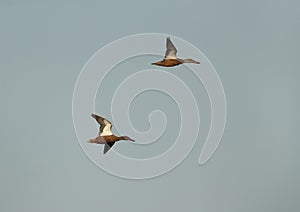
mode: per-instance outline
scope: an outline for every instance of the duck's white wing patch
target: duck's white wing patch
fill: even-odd
[[[177,59],[176,52],[175,52],[172,50],[166,50],[165,59]]]
[[[112,124],[108,121],[105,119],[103,119],[104,125],[105,123],[104,127],[101,127],[100,125],[100,136],[103,136],[112,135],[111,128],[112,128]]]
[[[95,118],[96,121],[100,124],[99,133],[100,136],[111,135],[112,135],[112,134],[111,130],[112,126],[111,122],[104,118],[95,114],[92,114],[92,117]]]
[[[177,50],[172,42],[171,41],[169,36],[166,41],[166,47],[167,49],[165,53],[165,59],[177,59],[176,53],[177,55]]]

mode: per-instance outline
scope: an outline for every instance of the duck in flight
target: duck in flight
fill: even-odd
[[[164,59],[161,61],[156,62],[151,64],[154,65],[169,67],[176,66],[185,63],[192,63],[199,64],[201,63],[192,59],[180,59],[176,57],[177,50],[174,45],[171,41],[170,37],[167,37],[166,44],[166,46],[167,50],[166,50]]]
[[[112,125],[112,123],[106,119],[95,114],[92,114],[92,116],[100,125],[99,131],[99,135],[95,138],[89,139],[88,142],[90,143],[103,144],[105,145],[104,148],[103,154],[107,153],[111,147],[115,144],[115,142],[122,140],[128,140],[133,142],[135,141],[127,136],[120,136],[120,137],[113,135],[111,131]]]

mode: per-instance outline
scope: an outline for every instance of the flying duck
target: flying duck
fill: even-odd
[[[107,153],[111,147],[115,144],[115,142],[122,140],[129,140],[133,142],[135,141],[127,136],[120,136],[120,137],[113,135],[111,131],[112,125],[112,123],[106,119],[95,114],[90,115],[100,124],[99,133],[99,135],[95,138],[89,139],[88,142],[90,143],[105,144],[103,154]]]
[[[164,59],[161,61],[156,62],[151,64],[154,65],[169,67],[176,66],[185,63],[192,63],[199,64],[201,63],[192,59],[180,59],[176,57],[177,50],[174,45],[171,41],[170,37],[167,37],[166,44],[166,46],[167,50],[166,50]]]

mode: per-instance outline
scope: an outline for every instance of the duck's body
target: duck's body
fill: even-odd
[[[201,63],[192,59],[181,59],[177,58],[176,53],[177,55],[177,50],[172,42],[171,43],[170,37],[168,37],[166,42],[166,46],[167,50],[166,50],[164,59],[161,61],[157,61],[159,62],[152,63],[152,65],[156,65],[160,66],[171,67],[179,65],[185,63],[192,63],[197,64]]]
[[[112,134],[111,130],[112,126],[111,122],[106,119],[95,114],[92,114],[92,116],[100,125],[99,131],[99,135],[95,138],[89,139],[88,142],[91,143],[101,144],[105,144],[104,150],[103,153],[105,154],[117,141],[126,140],[135,141],[127,136],[121,136],[119,137]]]
[[[164,59],[164,60],[153,63],[151,64],[154,65],[167,67],[171,67],[176,66],[182,64],[182,62],[177,59]]]
[[[122,140],[126,140],[121,137],[118,137],[114,135],[109,135],[107,136],[97,136],[96,138],[92,139],[89,140],[90,143],[104,144],[108,143],[112,143]]]

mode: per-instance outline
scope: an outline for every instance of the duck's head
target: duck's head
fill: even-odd
[[[127,136],[122,136],[121,139],[124,140],[128,140],[134,142],[136,141]]]

